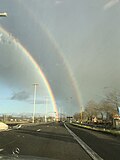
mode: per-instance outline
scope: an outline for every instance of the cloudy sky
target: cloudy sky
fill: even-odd
[[[84,105],[91,99],[98,101],[102,98],[107,91],[103,88],[107,86],[107,87],[115,89],[120,89],[120,76],[119,72],[120,64],[120,28],[120,1],[118,0],[54,0],[0,0],[0,11],[5,11],[9,14],[7,18],[0,18],[0,26],[10,34],[8,36],[4,35],[1,30],[0,37],[0,108],[1,112],[32,112],[33,88],[32,84],[37,81],[40,85],[37,89],[37,112],[41,113],[45,113],[45,100],[46,95],[49,99],[49,95],[45,85],[42,79],[38,74],[34,67],[26,57],[21,49],[16,47],[16,46],[13,42],[15,38],[27,49],[43,71],[50,85],[56,100],[58,110],[63,110],[64,113],[71,114],[80,110],[80,105]],[[53,111],[52,103],[48,101],[48,111]]]

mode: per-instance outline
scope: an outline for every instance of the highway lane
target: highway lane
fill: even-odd
[[[44,125],[46,124],[38,125],[32,125],[28,126],[28,125],[23,126],[18,130],[12,130],[4,132],[0,132],[0,153],[5,155],[8,154],[28,155],[30,155],[40,157],[46,157],[61,160],[84,160],[89,160],[91,159],[88,155],[82,148],[73,138],[68,132],[65,128],[65,127],[55,123],[51,123],[51,124]]]
[[[105,160],[116,160],[120,159],[120,137],[116,137],[111,135],[101,133],[101,132],[92,131],[92,130],[85,129],[75,126],[68,124],[67,125],[71,130],[72,131],[81,139],[91,148],[101,157]]]

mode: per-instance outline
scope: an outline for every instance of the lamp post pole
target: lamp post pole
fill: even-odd
[[[81,106],[81,110],[80,117],[81,125],[83,122],[83,106]]]
[[[45,98],[45,122],[47,122],[47,104],[48,100],[46,96]]]
[[[35,120],[35,116],[36,104],[36,93],[37,85],[39,84],[35,83],[33,84],[34,86],[34,98],[33,105],[34,103],[33,110],[33,114],[32,121],[34,124]]]

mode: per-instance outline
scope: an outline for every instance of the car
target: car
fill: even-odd
[[[20,129],[22,125],[18,124],[19,125],[13,126],[13,129]]]

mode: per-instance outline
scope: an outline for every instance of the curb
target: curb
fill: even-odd
[[[87,129],[96,131],[101,132],[108,134],[110,134],[116,136],[120,136],[120,131],[112,130],[107,129],[103,128],[104,129],[100,128],[97,128],[84,125],[77,124],[73,123],[70,123],[75,126],[76,126]]]

